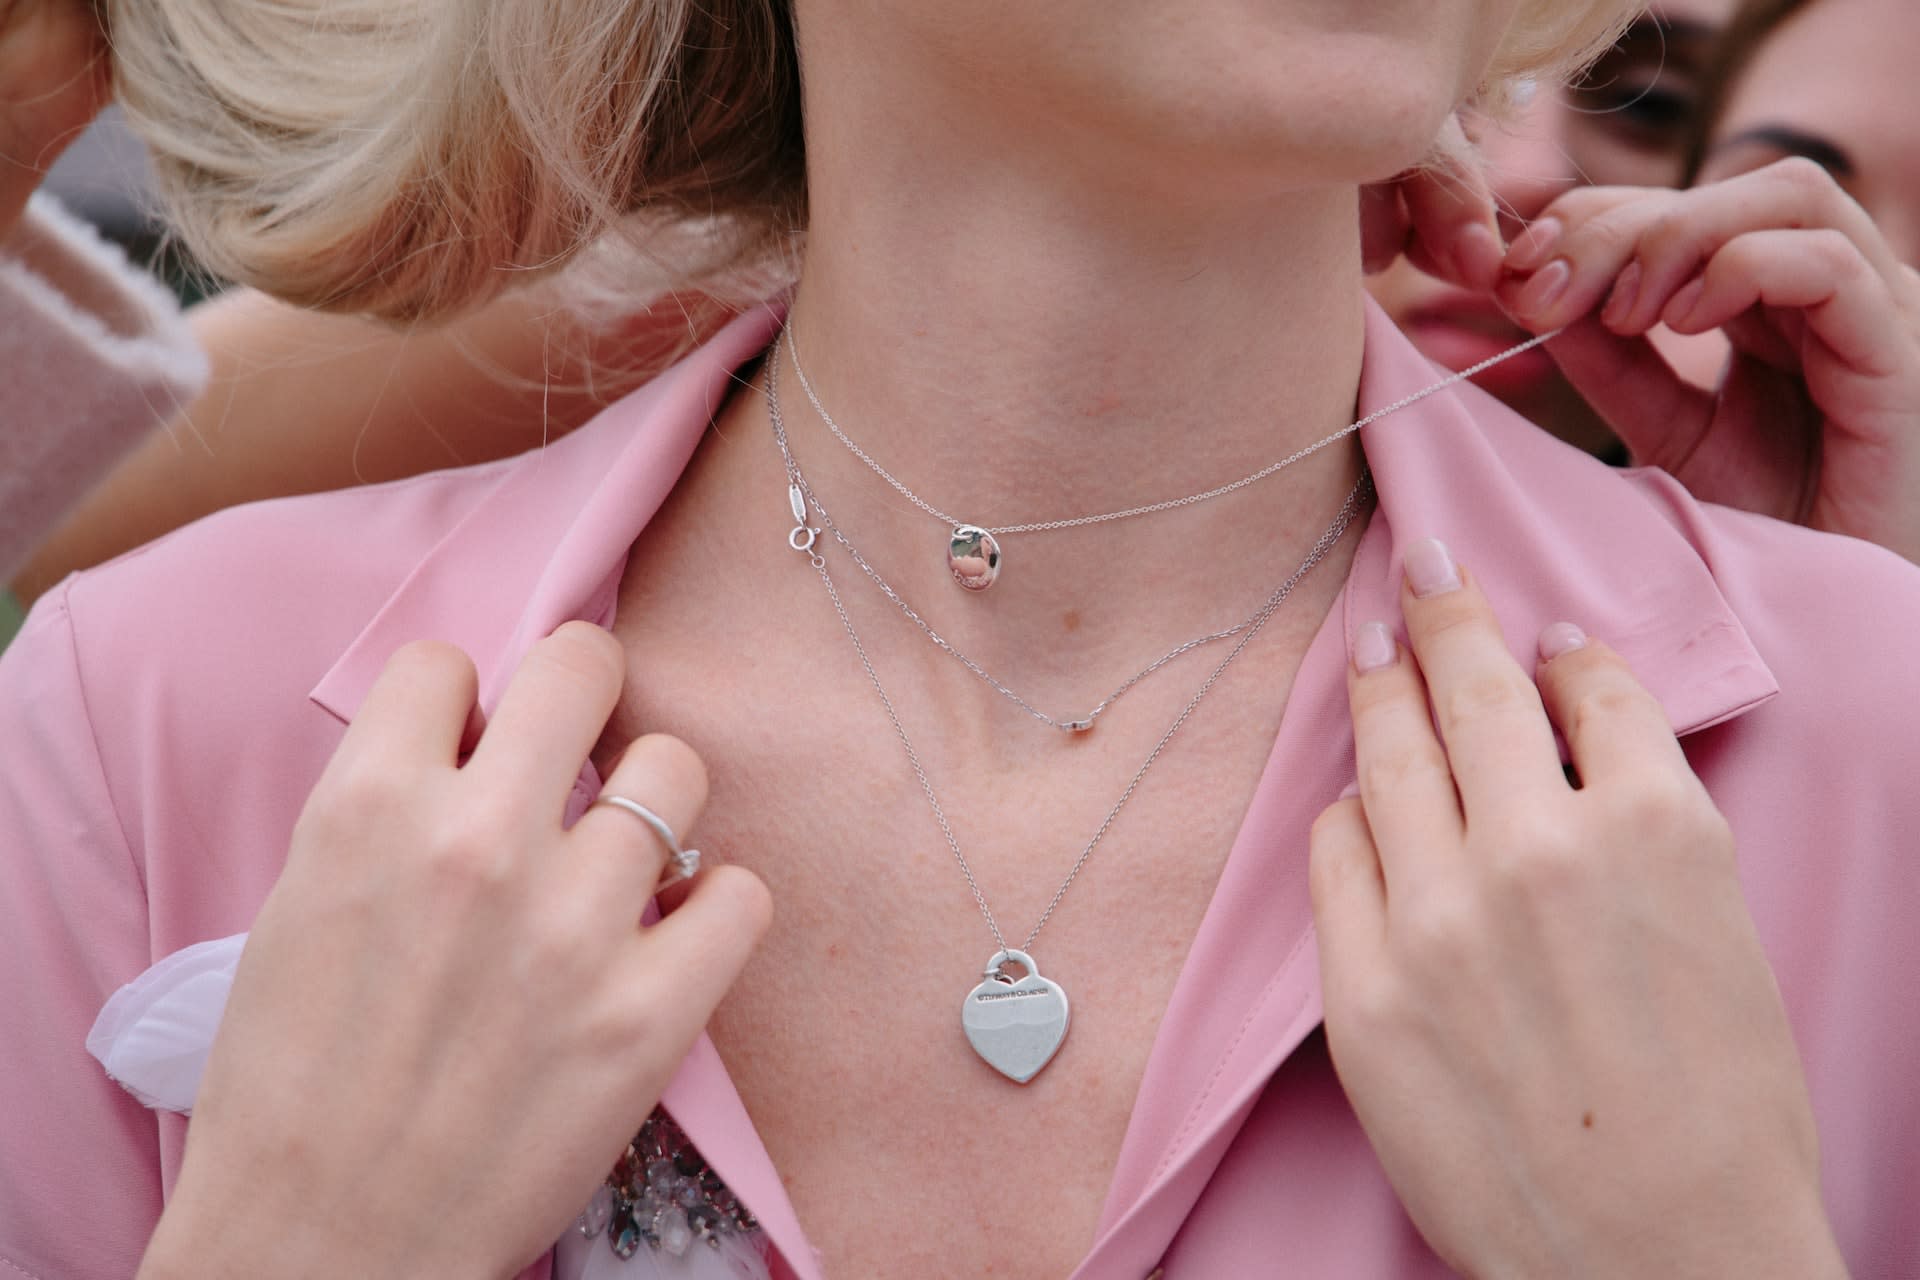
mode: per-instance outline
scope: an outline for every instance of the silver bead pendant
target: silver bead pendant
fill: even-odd
[[[1001,550],[997,540],[988,530],[977,526],[964,525],[954,528],[947,551],[947,564],[956,582],[969,591],[982,591],[992,586],[1000,573]]]

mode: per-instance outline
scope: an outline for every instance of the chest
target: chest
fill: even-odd
[[[1007,769],[986,751],[928,733],[918,748],[955,838],[949,845],[903,752],[878,714],[843,717],[799,690],[775,704],[750,676],[718,686],[656,653],[649,662],[650,690],[624,705],[615,729],[663,729],[687,736],[707,760],[713,787],[696,839],[710,854],[751,868],[770,885],[776,924],[708,1028],[828,1276],[1068,1275],[1092,1243],[1161,1020],[1272,746],[1285,689],[1261,710],[1222,701],[1220,716],[1187,725],[1117,813],[1114,806],[1172,713],[1146,703],[1131,739],[1102,753],[1074,749]],[[962,1031],[961,1006],[998,944],[968,883],[971,875],[1007,943],[1019,948],[1052,903],[1053,911],[1026,949],[1070,1000],[1070,1029],[1055,1058],[1027,1085],[1010,1082],[975,1056]]]

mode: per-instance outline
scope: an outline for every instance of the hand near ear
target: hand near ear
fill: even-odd
[[[1824,170],[1807,160],[1791,159],[1714,184],[1683,191],[1588,187],[1559,197],[1512,245],[1496,295],[1521,324],[1537,332],[1569,326],[1548,348],[1571,381],[1643,462],[1667,469],[1697,497],[1872,541],[1920,563],[1920,274],[1894,256],[1869,215]],[[1647,337],[1660,323],[1685,336],[1719,332],[1730,347],[1716,385],[1704,389],[1680,376]]]

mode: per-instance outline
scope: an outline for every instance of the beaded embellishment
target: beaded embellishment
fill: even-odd
[[[718,1250],[726,1240],[756,1231],[758,1224],[706,1162],[676,1123],[663,1111],[656,1109],[642,1126],[578,1220],[575,1228],[589,1240],[604,1233],[613,1252],[623,1260],[631,1258],[641,1245],[679,1257],[697,1242]]]

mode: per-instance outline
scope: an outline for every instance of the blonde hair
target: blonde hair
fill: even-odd
[[[155,154],[162,203],[178,236],[212,273],[304,306],[410,321],[437,318],[486,301],[511,284],[553,270],[618,231],[620,242],[654,265],[655,289],[749,292],[785,270],[806,213],[798,58],[785,0],[107,0],[119,99]],[[1495,104],[1514,77],[1563,74],[1604,49],[1637,5],[1630,0],[1528,0],[1498,53],[1483,96]]]

